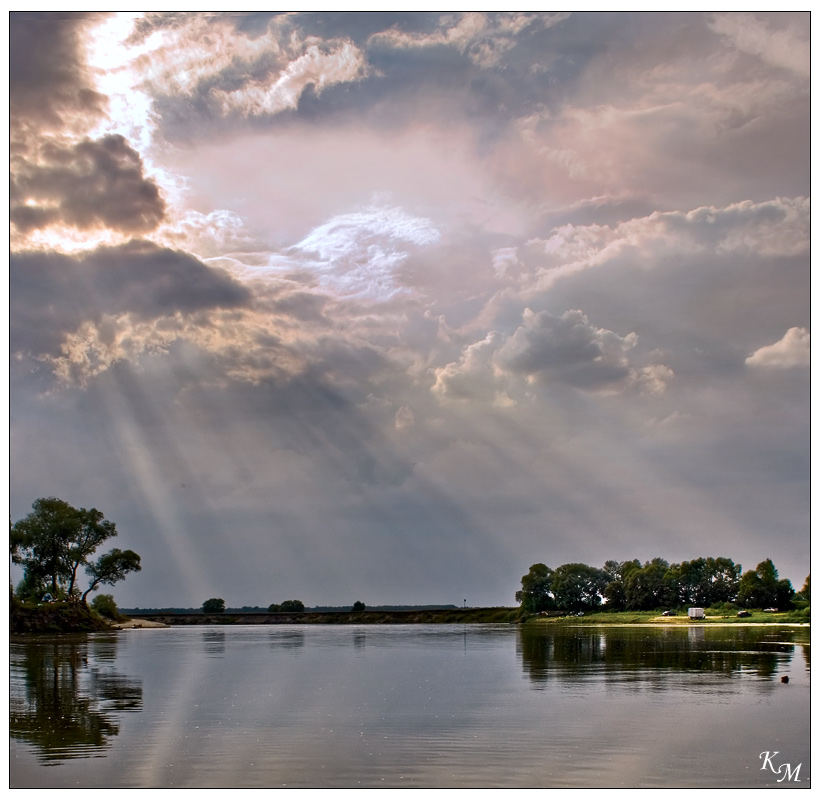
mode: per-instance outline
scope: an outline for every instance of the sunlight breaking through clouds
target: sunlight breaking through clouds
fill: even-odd
[[[40,495],[105,509],[146,565],[117,598],[120,605],[198,605],[211,594],[239,606],[292,596],[311,604],[462,602],[509,606],[528,564],[724,555],[752,566],[776,551],[780,574],[801,583],[809,569],[810,155],[809,16],[802,13],[355,13],[197,12],[93,13],[13,12],[10,17],[10,191],[11,515],[19,519]]]

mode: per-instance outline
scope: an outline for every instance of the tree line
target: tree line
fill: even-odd
[[[305,611],[305,606],[303,602],[299,600],[286,600],[278,604],[274,603],[269,605],[266,609],[257,606],[253,607],[247,606],[243,606],[239,611],[278,613],[300,613]],[[204,602],[201,608],[202,612],[207,614],[224,613],[226,610],[225,600],[221,598],[210,598]],[[357,600],[353,605],[351,610],[356,612],[365,611],[366,605],[362,602]]]
[[[652,610],[664,607],[709,607],[724,603],[732,603],[744,608],[790,608],[795,593],[789,580],[780,578],[771,558],[764,560],[754,569],[741,573],[741,565],[725,557],[707,557],[672,564],[659,557],[643,563],[637,560],[619,562],[610,560],[601,569],[581,563],[568,563],[553,569],[542,563],[533,564],[521,580],[522,588],[514,595],[524,610],[532,613],[551,610],[578,611],[599,608],[610,610]],[[800,594],[808,601],[810,577]]]

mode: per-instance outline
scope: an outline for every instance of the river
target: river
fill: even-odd
[[[703,625],[590,627],[535,625],[214,626],[134,630],[78,636],[12,638],[10,649],[10,784],[13,788],[292,787],[698,787],[810,787],[810,649],[808,628]]]

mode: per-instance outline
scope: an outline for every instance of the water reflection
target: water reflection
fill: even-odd
[[[219,657],[225,654],[225,632],[221,630],[214,630],[209,628],[204,631],[202,636],[205,653],[212,657]]]
[[[13,641],[10,647],[10,736],[32,745],[41,763],[61,763],[66,759],[99,755],[110,746],[110,740],[120,732],[117,719],[120,712],[142,710],[142,687],[139,681],[114,671],[110,666],[117,657],[117,637],[109,636]]]
[[[772,678],[789,664],[795,649],[795,639],[806,638],[802,632],[758,628],[710,628],[703,626],[658,629],[615,627],[597,629],[557,625],[522,626],[519,632],[516,650],[523,669],[536,686],[552,680],[570,683],[601,679],[601,672],[609,682],[633,681],[651,677],[653,684],[665,678],[680,684],[700,685],[727,677],[749,674],[772,684]],[[802,649],[808,666],[808,642]],[[695,672],[699,677],[698,683],[690,680]]]
[[[284,630],[280,631],[272,631],[269,638],[270,646],[275,649],[294,650],[301,650],[305,644],[305,633],[301,630]]]

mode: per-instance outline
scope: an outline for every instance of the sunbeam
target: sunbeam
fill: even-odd
[[[464,602],[510,606],[528,565],[725,556],[749,566],[776,555],[779,574],[801,584],[809,570],[810,150],[809,16],[801,12],[652,14],[13,12],[10,17],[10,322],[11,516],[23,517],[37,498],[55,495],[104,512],[143,561],[141,574],[115,588],[121,606],[199,607],[211,594],[236,607],[300,598],[307,604]]]

